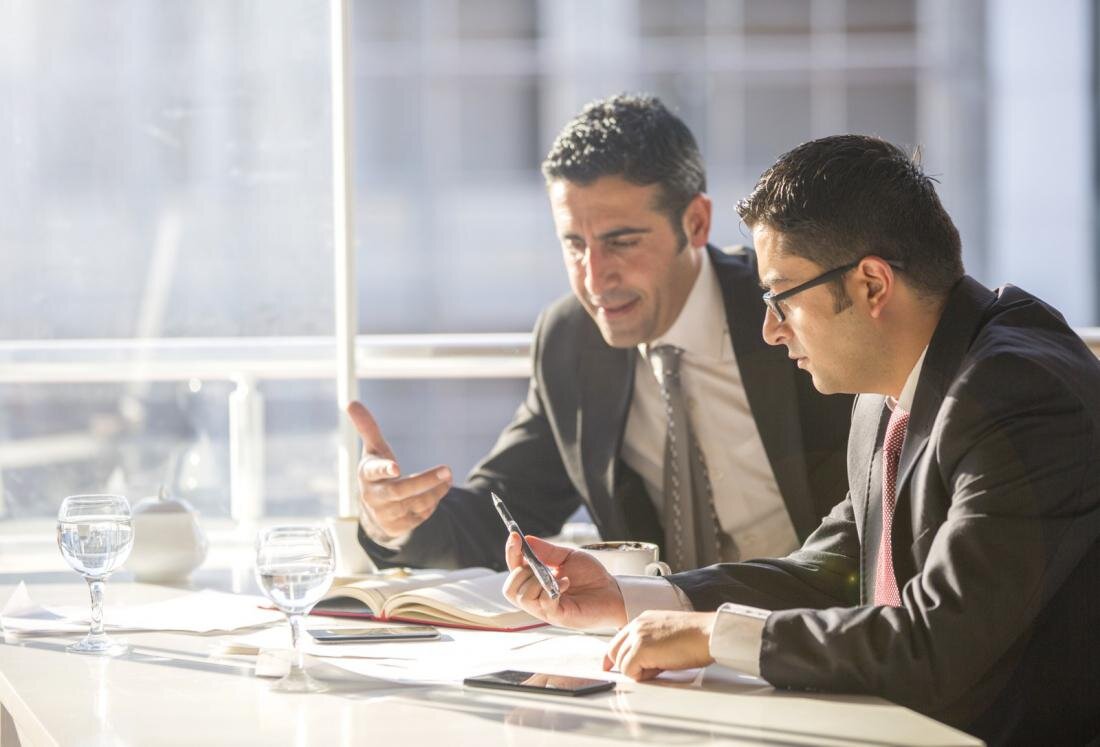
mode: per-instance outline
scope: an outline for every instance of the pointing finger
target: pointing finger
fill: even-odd
[[[392,458],[394,454],[385,440],[377,423],[370,411],[360,402],[353,400],[347,406],[346,411],[350,418],[363,442],[364,454],[372,454]]]

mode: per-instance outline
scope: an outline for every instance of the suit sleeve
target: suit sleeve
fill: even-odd
[[[1040,365],[1010,355],[984,360],[960,374],[945,399],[921,460],[935,460],[921,474],[924,480],[941,480],[941,486],[924,485],[927,494],[940,490],[949,502],[944,523],[926,528],[932,536],[924,568],[902,589],[902,606],[788,610],[772,613],[766,624],[761,655],[762,676],[776,686],[876,694],[925,712],[937,712],[956,703],[996,668],[1005,666],[1012,648],[1025,639],[1037,616],[1097,540],[1098,510],[1095,444],[1091,415],[1071,391]]]
[[[730,602],[771,610],[851,606],[859,603],[859,572],[860,550],[851,501],[847,497],[834,507],[800,549],[783,558],[719,564],[701,569],[674,574],[668,578],[686,593],[696,611],[715,610],[723,603]]]
[[[506,502],[512,514],[525,533],[547,535],[558,534],[565,521],[580,504],[579,496],[567,474],[547,415],[540,371],[545,344],[545,317],[539,317],[533,336],[532,364],[533,372],[527,395],[489,454],[470,473],[465,486],[452,488],[440,503],[433,515],[413,532],[407,543],[395,551],[374,543],[360,530],[359,541],[379,566],[403,566],[445,568],[480,566],[505,570],[504,551],[507,531],[492,506],[489,491],[497,492]]]

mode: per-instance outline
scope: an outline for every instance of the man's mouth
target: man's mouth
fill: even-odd
[[[626,315],[632,311],[636,306],[640,299],[635,298],[625,302],[613,304],[596,304],[597,311],[608,320],[613,320]]]

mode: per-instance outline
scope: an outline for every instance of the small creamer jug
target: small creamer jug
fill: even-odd
[[[132,510],[132,523],[134,531],[134,545],[125,567],[133,572],[137,581],[158,583],[184,581],[194,569],[201,565],[207,554],[207,541],[197,521],[198,514],[186,500],[170,498],[162,486],[159,495],[141,500]]]

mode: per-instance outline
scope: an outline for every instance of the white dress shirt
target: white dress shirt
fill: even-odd
[[[771,611],[730,602],[719,607],[711,633],[709,644],[710,653],[717,663],[759,677],[761,672],[759,662],[764,628]],[[647,609],[694,611],[693,605],[682,590],[664,579],[638,576],[621,576],[616,579],[623,596],[628,620],[632,620]],[[927,351],[926,347],[908,376],[898,400],[887,398],[889,409],[899,406],[911,412],[917,384]]]
[[[680,368],[682,385],[691,424],[707,465],[720,531],[721,561],[782,556],[798,547],[798,540],[750,408],[733,349],[721,287],[705,249],[692,248],[701,254],[700,271],[681,312],[664,336],[636,348],[634,386],[621,452],[624,462],[640,475],[659,516],[664,516],[663,478],[667,421],[659,380],[663,375],[658,357],[649,354],[654,347],[667,344],[683,349]]]

